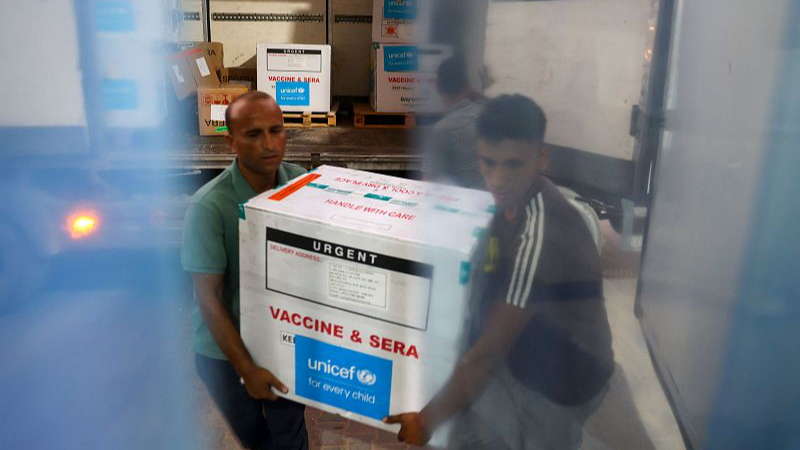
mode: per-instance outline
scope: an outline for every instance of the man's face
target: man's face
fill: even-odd
[[[274,176],[285,154],[287,139],[281,110],[273,100],[260,99],[236,103],[231,113],[231,130],[230,135],[226,137],[226,141],[237,156],[242,169],[251,175],[270,178]]]
[[[519,206],[526,201],[531,188],[537,182],[546,163],[546,151],[541,143],[511,140],[504,140],[496,142],[479,139],[478,146],[481,172],[488,188],[493,196],[498,207]]]

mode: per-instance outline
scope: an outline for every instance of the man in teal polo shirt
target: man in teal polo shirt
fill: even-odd
[[[226,121],[229,131],[226,141],[236,155],[234,162],[218,176],[206,184],[193,196],[186,214],[182,252],[182,266],[192,275],[195,295],[195,306],[192,313],[193,345],[198,373],[215,402],[244,447],[250,449],[308,449],[308,442],[303,406],[276,396],[272,389],[286,393],[289,389],[267,369],[256,365],[241,339],[239,332],[239,278],[238,205],[305,172],[301,167],[282,162],[285,152],[287,139],[281,110],[271,96],[255,90],[240,97],[230,104],[226,112]]]

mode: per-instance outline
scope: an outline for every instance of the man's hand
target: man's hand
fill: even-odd
[[[256,399],[275,401],[279,398],[272,390],[272,387],[285,394],[290,390],[269,371],[260,367],[255,366],[242,373],[242,378],[249,395]]]
[[[421,446],[427,444],[431,437],[431,430],[423,414],[419,413],[404,413],[384,418],[384,422],[390,424],[401,424],[401,428],[398,434],[398,440],[412,445]]]

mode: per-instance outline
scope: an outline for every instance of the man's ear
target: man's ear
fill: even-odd
[[[549,159],[550,149],[548,145],[541,143],[537,155],[537,164],[541,172],[545,172],[548,167],[549,163]]]
[[[229,129],[228,134],[224,135],[224,138],[226,143],[231,150],[233,150],[233,145],[232,147],[233,141],[234,140],[231,134]]]

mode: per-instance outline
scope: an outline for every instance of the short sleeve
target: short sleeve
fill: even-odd
[[[185,216],[181,260],[182,266],[186,272],[212,274],[224,274],[227,267],[227,259],[224,242],[223,220],[219,212],[200,204],[192,203],[188,208]]]
[[[510,257],[509,264],[499,287],[499,291],[502,299],[507,304],[521,308],[526,308],[531,304],[531,300],[537,296],[535,290],[541,286],[534,282],[539,268],[542,252],[544,225],[544,213],[541,195],[539,193],[526,208],[526,221],[515,252]]]

